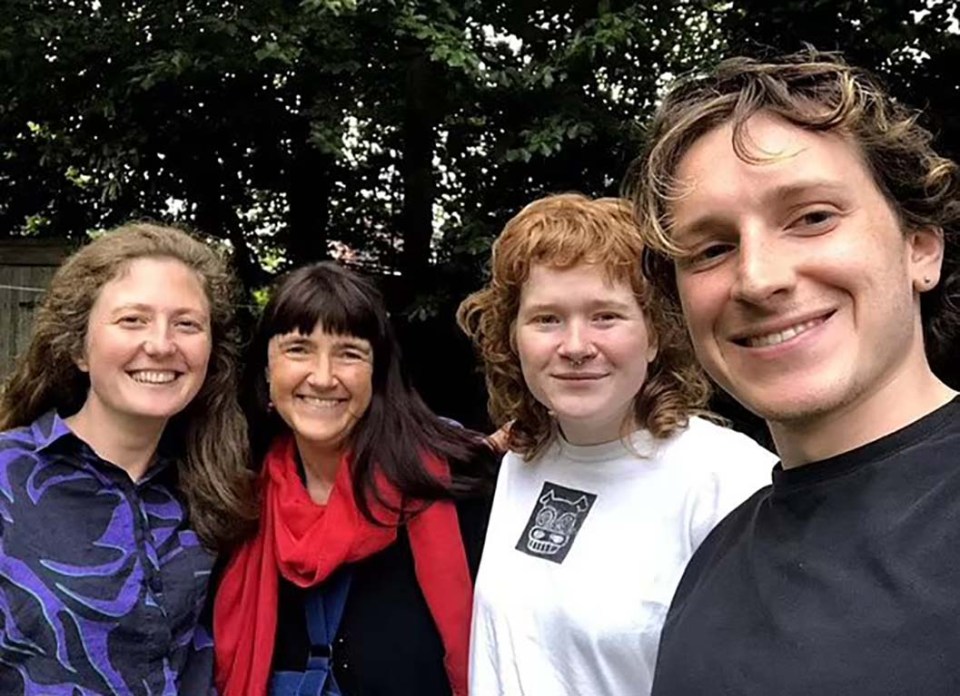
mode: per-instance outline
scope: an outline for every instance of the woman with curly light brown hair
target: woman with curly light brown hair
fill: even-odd
[[[176,228],[140,223],[126,225],[82,247],[57,270],[37,315],[29,346],[6,383],[0,403],[0,693],[34,693],[80,689],[87,693],[202,693],[209,687],[212,663],[209,640],[197,627],[215,552],[228,547],[249,529],[256,515],[249,474],[245,422],[237,402],[232,281],[225,264],[213,249]]]
[[[476,589],[471,646],[471,691],[478,694],[556,694],[649,693],[661,625],[683,567],[703,538],[726,513],[767,481],[775,458],[751,440],[700,417],[710,390],[693,359],[682,324],[641,275],[642,241],[628,202],[616,198],[592,200],[580,194],[561,194],[535,201],[510,220],[493,246],[490,284],[462,302],[457,320],[477,346],[484,362],[491,414],[497,425],[510,424]]]

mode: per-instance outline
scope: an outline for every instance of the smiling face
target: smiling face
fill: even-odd
[[[196,395],[204,382],[211,350],[209,301],[197,274],[179,261],[162,258],[142,258],[131,261],[118,276],[103,285],[91,310],[84,345],[84,354],[76,359],[77,367],[89,375],[90,387],[82,410],[102,431],[123,420],[146,420],[161,424],[185,408]]]
[[[633,403],[646,378],[648,364],[656,355],[656,343],[649,334],[643,312],[629,284],[623,281],[611,281],[601,267],[591,264],[580,264],[563,270],[535,263],[522,287],[515,331],[515,340],[525,383],[535,398],[554,414],[566,439],[574,444],[591,444],[611,441],[637,427],[633,419]]]
[[[373,352],[369,342],[360,338],[326,333],[318,323],[308,336],[295,331],[272,337],[268,347],[268,376],[270,399],[278,414],[292,430],[301,451],[342,452],[350,433],[369,407],[372,397]]]
[[[916,384],[930,371],[924,358],[918,292],[937,284],[943,245],[935,231],[904,232],[892,208],[881,193],[855,147],[840,135],[809,132],[762,112],[747,121],[747,144],[764,162],[744,162],[733,150],[730,124],[712,130],[695,142],[681,160],[676,175],[690,192],[671,206],[674,239],[692,253],[676,263],[677,287],[697,354],[710,376],[745,405],[774,423],[800,423],[850,412],[862,414],[851,423],[854,429],[891,406],[911,399]]]

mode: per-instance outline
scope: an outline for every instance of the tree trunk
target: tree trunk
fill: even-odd
[[[402,132],[402,161],[400,166],[403,185],[403,207],[400,219],[403,244],[401,259],[401,273],[406,279],[408,288],[424,280],[430,261],[430,244],[433,231],[433,205],[435,194],[435,185],[432,161],[435,142],[435,128],[439,111],[436,84],[438,77],[422,49],[418,49],[408,62],[406,71],[405,98]]]
[[[287,255],[294,266],[329,258],[328,239],[328,230],[330,214],[330,201],[336,170],[336,162],[333,156],[320,151],[308,140],[309,124],[304,118],[294,139],[295,147],[287,181],[288,205]]]
[[[229,240],[233,249],[233,258],[234,270],[246,296],[255,288],[263,284],[266,278],[263,271],[256,262],[244,236],[238,217],[230,205],[221,200],[216,195],[197,201],[196,225],[200,231]],[[217,191],[220,187],[212,187],[210,191]]]

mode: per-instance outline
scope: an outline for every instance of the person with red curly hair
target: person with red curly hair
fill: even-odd
[[[564,193],[535,201],[510,220],[493,246],[491,282],[462,302],[458,322],[478,347],[484,362],[491,414],[497,425],[510,424],[476,587],[471,643],[470,684],[473,694],[645,694],[650,690],[662,622],[684,566],[701,541],[727,512],[768,481],[775,458],[756,443],[703,417],[709,390],[676,314],[671,314],[641,274],[642,239],[628,203]]]

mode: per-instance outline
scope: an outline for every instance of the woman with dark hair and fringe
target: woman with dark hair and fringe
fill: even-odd
[[[409,384],[381,295],[370,281],[334,263],[322,262],[295,270],[277,284],[266,307],[250,349],[251,417],[254,453],[263,456],[261,530],[229,562],[215,600],[214,624],[218,687],[225,696],[285,694],[465,695],[472,584],[485,531],[489,497],[481,495],[485,479],[474,467],[490,456],[482,436],[452,425],[431,412]]]
[[[670,313],[641,275],[642,241],[628,202],[611,198],[592,200],[576,193],[535,200],[509,222],[493,247],[491,281],[461,304],[457,320],[481,351],[485,366],[491,415],[498,425],[506,424],[507,452],[500,469],[483,557],[477,580],[469,682],[473,694],[565,696],[650,693],[661,625],[684,566],[702,540],[725,514],[768,481],[776,458],[753,441],[702,418],[709,390],[677,316]]]
[[[174,227],[130,223],[86,245],[65,261],[53,278],[35,320],[29,346],[16,365],[0,397],[0,665],[0,693],[199,694],[209,686],[212,661],[208,634],[197,628],[215,552],[228,547],[251,528],[257,514],[247,462],[246,426],[235,394],[237,350],[232,329],[233,291],[227,268],[215,250]]]

